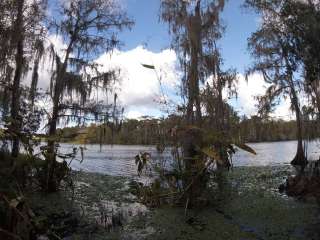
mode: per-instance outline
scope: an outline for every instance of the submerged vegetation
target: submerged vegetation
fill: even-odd
[[[162,90],[161,101],[168,114],[161,119],[145,117],[141,120],[123,118],[124,110],[119,103],[117,89],[122,70],[114,67],[107,69],[96,62],[97,57],[106,52],[110,53],[122,44],[116,35],[124,29],[130,29],[134,23],[116,0],[74,0],[53,2],[44,0],[1,0],[0,6],[0,239],[141,239],[146,238],[166,239],[189,238],[210,239],[214,236],[218,239],[319,239],[319,223],[314,216],[320,199],[319,161],[309,163],[304,141],[316,140],[319,136],[320,94],[319,90],[320,70],[319,48],[320,44],[320,1],[244,0],[244,7],[259,14],[262,22],[248,40],[248,49],[254,59],[247,71],[247,77],[254,73],[260,73],[268,86],[264,95],[258,96],[258,116],[240,116],[227,101],[238,96],[238,74],[236,68],[225,69],[219,42],[227,28],[220,17],[228,1],[220,0],[160,0],[160,21],[167,26],[172,39],[171,46],[178,58],[180,92],[181,102],[169,110],[169,101]],[[84,147],[74,147],[71,152],[64,152],[59,145],[67,140],[82,143],[155,145],[160,156],[169,148],[173,159],[157,158],[144,151],[131,158],[137,165],[137,176],[133,179],[72,171],[70,165],[80,153],[80,162],[85,161]],[[236,147],[253,154],[257,153],[245,142],[284,140],[297,139],[297,150],[291,166],[255,168],[233,168],[232,162]],[[281,101],[287,98],[290,102],[295,121],[273,120],[270,115]],[[39,84],[40,70],[45,70],[49,76],[47,89],[42,89]],[[297,202],[280,194],[278,190],[309,202]],[[144,71],[155,70],[156,66],[143,62]],[[62,50],[55,44],[54,36],[62,41]],[[289,176],[283,184],[284,176]]]

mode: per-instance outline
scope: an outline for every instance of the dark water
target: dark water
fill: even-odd
[[[76,160],[72,161],[71,166],[74,170],[82,170],[86,172],[96,172],[116,176],[135,176],[137,175],[134,157],[140,152],[147,152],[151,153],[152,159],[162,157],[166,159],[171,159],[170,149],[167,149],[160,157],[154,146],[145,146],[109,145],[102,146],[101,151],[99,144],[84,146],[84,159],[82,163],[78,162],[81,158],[80,152],[78,155]],[[257,155],[253,155],[238,149],[233,158],[233,162],[234,166],[273,166],[289,164],[296,152],[296,141],[286,141],[282,142],[258,143],[249,144],[257,153]],[[314,160],[320,157],[320,143],[318,142],[308,143],[308,158]],[[61,151],[66,152],[70,152],[72,148],[81,145],[65,144],[61,144]]]

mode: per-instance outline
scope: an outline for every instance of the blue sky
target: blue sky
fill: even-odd
[[[256,112],[254,96],[258,94],[263,94],[264,90],[264,86],[263,79],[257,75],[253,76],[248,85],[243,76],[245,70],[251,63],[250,55],[247,50],[247,40],[250,36],[258,27],[258,16],[253,12],[243,8],[242,5],[244,0],[230,0],[226,2],[225,8],[221,15],[222,21],[226,27],[224,35],[219,44],[224,61],[224,68],[236,68],[240,75],[239,84],[239,98],[230,102],[240,114],[245,114],[250,115]],[[124,55],[131,55],[132,51],[138,46],[142,46],[150,52],[145,54],[151,56],[147,59],[151,59],[155,54],[159,54],[163,51],[170,48],[170,44],[171,38],[168,32],[168,27],[166,23],[159,21],[160,5],[160,0],[121,0],[129,16],[135,20],[135,24],[130,32],[127,30],[119,34],[119,38],[124,44],[121,49]],[[146,108],[142,105],[137,106],[129,105],[130,101],[126,101],[129,117],[136,117],[145,113],[157,116],[161,114],[156,106]],[[136,74],[133,70],[131,76],[131,81],[135,81],[141,85],[145,85],[137,78],[141,78],[139,73],[145,69],[136,70]],[[142,62],[142,59],[146,59],[142,55],[136,54],[136,61]],[[170,92],[169,97],[173,97]],[[284,108],[279,111],[283,112]]]
[[[123,44],[120,49],[113,51],[111,57],[109,53],[105,53],[97,57],[96,61],[100,63],[105,71],[111,68],[116,67],[121,69],[121,86],[117,86],[120,103],[124,106],[126,118],[135,118],[145,115],[149,115],[159,117],[167,114],[159,110],[161,106],[156,102],[161,98],[160,84],[157,75],[162,77],[162,84],[167,98],[175,100],[179,99],[175,93],[179,92],[178,87],[180,82],[179,73],[176,68],[177,64],[176,54],[170,47],[171,38],[168,32],[168,28],[167,24],[159,21],[160,5],[160,0],[116,0],[121,3],[128,14],[136,22],[131,30],[125,30],[117,36]],[[238,99],[233,99],[229,102],[240,115],[253,115],[257,113],[255,96],[263,94],[265,90],[265,84],[261,76],[257,74],[250,76],[248,83],[245,79],[244,74],[245,70],[250,64],[252,60],[247,50],[247,40],[250,36],[252,32],[256,31],[259,24],[259,17],[254,13],[242,8],[243,0],[230,0],[226,2],[225,8],[221,15],[221,18],[226,28],[224,35],[219,44],[224,61],[224,68],[236,68],[239,74],[238,89]],[[274,114],[276,116],[288,116],[288,102],[281,104]],[[51,37],[57,48],[63,49],[64,43],[60,36],[51,36]],[[141,63],[152,64],[156,66],[157,74],[151,70],[142,67]]]
[[[159,14],[160,0],[123,0],[128,14],[130,16],[135,20],[135,25],[131,31],[126,31],[120,34],[119,37],[125,45],[122,48],[122,50],[129,50],[134,48],[139,45],[146,45],[146,48],[154,52],[158,52],[162,50],[170,47],[170,37],[168,33],[167,25],[159,20]],[[225,63],[226,67],[236,67],[241,74],[244,70],[250,63],[250,57],[247,51],[247,39],[251,33],[255,31],[258,25],[258,16],[251,12],[241,7],[243,0],[229,0],[226,4],[225,8],[221,16],[224,23],[227,27],[224,37],[220,40],[220,45]]]

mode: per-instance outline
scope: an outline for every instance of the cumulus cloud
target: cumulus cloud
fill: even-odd
[[[291,120],[295,119],[295,117],[293,113],[290,109],[291,104],[289,99],[285,99],[284,101],[283,99],[279,106],[278,105],[274,112],[274,113],[270,114],[272,115],[270,116],[278,119]]]
[[[256,106],[257,102],[255,98],[255,96],[259,95],[264,94],[267,87],[267,86],[264,81],[262,76],[258,74],[254,74],[248,77],[248,79],[245,79],[245,76],[239,73],[238,78],[238,98],[235,103],[231,102],[238,111],[242,114],[249,115],[247,116],[253,115],[257,113],[257,108]]]
[[[49,54],[47,53],[42,60],[40,64],[39,73],[38,88],[45,91],[48,90],[53,69],[52,60]],[[59,56],[61,58],[63,58],[65,53],[66,45],[63,40],[63,38],[59,35],[49,35],[45,44],[46,49],[47,48],[51,45],[54,47],[55,51]],[[23,81],[24,85],[30,85],[31,81],[32,71],[29,71]],[[32,65],[31,63],[31,67],[33,67]]]
[[[140,46],[128,51],[122,51],[116,50],[112,52],[106,53],[99,57],[96,61],[98,63],[102,66],[100,70],[105,71],[118,68],[120,69],[120,79],[118,96],[121,103],[125,108],[128,117],[137,117],[148,114],[148,112],[152,112],[160,107],[156,100],[167,96],[162,96],[162,94],[167,94],[168,92],[172,92],[179,80],[178,73],[176,70],[176,55],[174,51],[167,49],[157,53],[152,52]],[[154,65],[155,69],[144,68],[142,64]]]
[[[106,70],[117,67],[121,69],[121,82],[119,86],[119,99],[124,106],[126,111],[127,118],[137,118],[144,115],[160,115],[160,107],[156,100],[161,96],[160,84],[157,77],[161,76],[161,81],[165,94],[172,98],[173,89],[178,85],[180,80],[179,73],[176,68],[177,64],[177,58],[175,52],[169,49],[156,53],[148,50],[139,45],[137,48],[127,51],[121,51],[117,50],[112,53],[107,53],[98,58],[97,61],[99,64],[103,65],[102,70]],[[246,80],[243,74],[238,74],[238,98],[229,101],[242,116],[244,114],[249,116],[257,114],[257,103],[255,96],[264,94],[266,90],[267,86],[260,74],[253,74]],[[276,117],[281,117],[287,119],[291,118],[290,105],[290,101],[284,100],[271,116]],[[142,64],[154,65],[157,72],[143,67]]]
[[[120,69],[120,81],[116,86],[116,90],[120,103],[125,109],[125,115],[129,118],[137,118],[146,115],[150,115],[157,116],[161,115],[159,100],[165,98],[176,98],[175,93],[180,82],[180,75],[177,69],[177,56],[173,50],[167,49],[157,53],[151,51],[141,46],[139,46],[131,50],[125,51],[116,50],[103,54],[95,60],[101,65],[101,71],[107,71],[115,68]],[[242,115],[244,114],[249,116],[257,114],[256,100],[254,96],[264,94],[267,86],[260,74],[254,74],[249,77],[247,82],[243,74],[238,74],[238,98],[229,100],[229,103]],[[49,57],[46,57],[39,73],[39,80],[38,87],[46,91],[49,87],[52,70]],[[287,119],[293,118],[290,109],[290,100],[284,100],[276,109],[272,116]],[[57,52],[62,58],[66,47],[61,36],[56,35],[52,35],[47,39],[54,45]],[[146,64],[155,66],[154,70],[143,67],[142,64]],[[25,83],[30,84],[31,74],[27,74],[30,76],[26,78]]]
[[[268,85],[264,80],[261,74],[256,73],[249,76],[248,79],[245,79],[245,75],[239,74],[238,79],[239,79],[238,84],[238,100],[230,102],[240,114],[244,114],[248,116],[256,115],[258,110],[257,107],[257,101],[255,98],[255,96],[263,95],[267,89]],[[293,116],[290,110],[290,99],[286,99],[282,100],[273,113],[271,113],[271,117],[277,118],[281,118],[287,120],[292,119]]]
[[[140,46],[128,51],[115,50],[104,54],[97,58],[96,62],[101,65],[100,69],[102,72],[112,69],[120,69],[120,82],[114,88],[118,95],[118,100],[125,109],[126,117],[135,118],[145,115],[157,115],[161,114],[158,100],[169,97],[163,94],[172,94],[176,86],[179,82],[178,72],[176,70],[176,55],[174,51],[169,49],[164,50],[158,53],[155,53],[146,49],[141,46]],[[46,56],[43,60],[40,67],[39,74],[38,88],[44,91],[48,91],[50,84],[50,79],[53,71],[50,56]],[[62,37],[58,35],[49,35],[47,46],[53,45],[58,55],[62,58],[65,53],[66,45],[63,41]],[[24,85],[30,85],[32,72],[31,70],[24,79]],[[142,66],[142,64],[154,65],[155,69],[149,69]],[[98,93],[100,100],[105,100],[105,94]]]

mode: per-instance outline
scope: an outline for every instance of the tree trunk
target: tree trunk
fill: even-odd
[[[191,187],[190,187],[186,196],[188,199],[189,205],[192,206],[196,197],[201,193],[201,179],[194,179],[198,173],[198,168],[195,166],[198,165],[196,157],[198,154],[197,146],[201,146],[201,133],[197,127],[197,126],[201,126],[201,112],[199,94],[199,76],[198,71],[199,55],[201,51],[200,43],[201,33],[200,0],[198,0],[195,9],[195,15],[190,17],[188,21],[188,35],[191,49],[190,58],[190,62],[187,81],[187,87],[188,99],[186,121],[188,128],[185,133],[185,136],[183,142],[183,154],[186,176],[184,183],[185,187],[193,182]],[[194,106],[196,108],[196,112],[194,115]]]
[[[311,83],[311,85],[315,95],[316,104],[318,112],[318,116],[320,116],[320,80],[317,79],[315,80]]]
[[[34,66],[32,75],[32,79],[31,84],[29,96],[30,102],[31,100],[32,107],[34,106],[34,102],[37,90],[38,78],[38,72],[40,59],[37,57],[34,62]]]
[[[11,131],[13,132],[12,143],[12,157],[16,158],[19,153],[19,137],[21,126],[21,117],[19,116],[20,94],[20,83],[22,74],[23,66],[23,46],[24,42],[23,31],[23,12],[24,0],[19,0],[17,8],[17,18],[15,24],[15,32],[17,41],[16,46],[16,51],[17,49],[15,60],[16,65],[13,83],[12,89],[11,118]]]
[[[286,65],[288,77],[288,83],[290,88],[290,92],[291,104],[293,105],[296,116],[297,130],[297,140],[298,140],[296,156],[294,158],[291,162],[291,165],[297,166],[301,166],[303,169],[307,164],[307,160],[305,156],[303,145],[302,127],[301,114],[300,108],[299,101],[293,80],[293,72],[289,63],[287,53],[286,55],[286,50],[284,47],[284,49],[285,55],[284,53]]]
[[[298,98],[297,97],[296,92],[292,84],[291,89],[291,95],[292,93],[291,101],[294,107],[295,114],[296,114],[297,134],[297,140],[298,140],[296,156],[294,158],[291,162],[292,165],[296,165],[304,167],[307,163],[307,159],[306,159],[304,151],[303,144],[302,128],[301,115]]]
[[[188,100],[187,111],[187,122],[191,125],[195,123],[195,122],[200,123],[201,121],[201,109],[199,95],[199,74],[198,70],[199,60],[199,55],[201,55],[201,26],[202,28],[201,22],[200,5],[201,1],[198,0],[194,11],[194,15],[190,16],[187,22],[188,37],[190,45],[190,64],[188,72],[187,81]],[[194,117],[194,106],[196,109],[196,114]]]
[[[221,66],[217,65],[217,82],[218,98],[217,107],[216,105],[217,111],[217,120],[218,124],[216,127],[217,130],[221,132],[225,130],[224,117],[224,112],[223,99],[222,92],[223,88],[222,83],[220,69],[220,67]]]
[[[59,109],[59,101],[56,100],[56,93],[54,99],[52,117],[49,123],[49,132],[48,149],[47,164],[47,168],[46,189],[47,192],[53,192],[57,191],[57,185],[54,176],[54,174],[56,162],[55,139],[57,123],[58,119]]]
[[[71,41],[67,49],[65,59],[61,67],[61,69],[57,69],[58,73],[56,79],[54,90],[53,99],[53,107],[52,116],[49,122],[49,129],[48,152],[48,156],[46,167],[46,183],[45,190],[48,192],[54,192],[58,190],[58,183],[55,177],[56,160],[56,156],[55,145],[56,141],[55,139],[56,135],[57,123],[59,118],[60,104],[60,100],[63,90],[62,86],[64,79],[66,73],[69,56],[71,52],[72,46],[73,41]]]
[[[224,136],[226,129],[224,115],[224,106],[222,92],[223,88],[220,70],[219,66],[217,66],[217,78],[216,76],[217,82],[217,90],[218,92],[216,110],[216,116],[217,120],[216,121],[217,125],[216,128],[217,132],[223,136]],[[222,140],[221,140],[215,143],[216,150],[217,149],[219,149],[220,154],[220,158],[224,160],[224,163],[222,164],[218,162],[217,163],[217,168],[220,169],[228,169],[231,167],[225,147],[222,142],[224,141]]]

